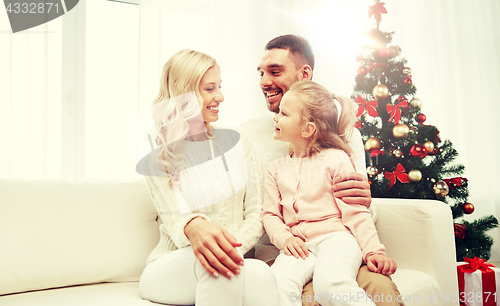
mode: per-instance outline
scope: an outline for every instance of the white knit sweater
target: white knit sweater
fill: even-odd
[[[226,229],[242,244],[239,250],[244,254],[254,246],[264,233],[263,226],[261,222],[262,204],[262,173],[252,145],[246,133],[240,129],[235,129],[238,133],[231,132],[227,130],[217,129],[212,137],[213,147],[226,148],[233,147],[224,154],[228,172],[221,156],[212,159],[212,153],[207,155],[208,141],[202,142],[195,142],[185,141],[181,150],[188,163],[197,165],[181,170],[179,174],[179,188],[173,188],[166,176],[146,176],[146,181],[154,204],[160,217],[163,222],[160,226],[160,239],[159,243],[147,259],[148,263],[169,252],[190,245],[190,241],[184,233],[184,228],[189,221],[198,216]],[[149,173],[165,172],[162,164],[155,162],[153,157],[145,161],[145,167]],[[206,162],[199,164],[200,159],[205,159]]]

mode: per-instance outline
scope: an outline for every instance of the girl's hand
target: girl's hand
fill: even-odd
[[[291,237],[286,240],[283,247],[284,253],[289,256],[293,256],[298,259],[300,255],[301,259],[304,259],[309,256],[309,253],[307,245],[305,244],[303,240],[297,237]]]
[[[378,273],[385,275],[390,275],[394,274],[397,268],[397,264],[390,258],[384,255],[380,254],[376,254],[369,256],[367,259],[367,266],[370,271]]]
[[[356,172],[351,172],[349,173],[341,173],[337,175],[334,179],[332,186],[332,190],[335,197],[340,199],[347,204],[360,204],[370,208],[371,200],[371,195],[370,186],[368,182],[367,177],[360,174]]]
[[[239,267],[244,265],[243,259],[234,248],[243,245],[238,242],[235,237],[231,235],[228,231],[202,218],[198,217],[192,220],[185,226],[184,231],[191,243],[195,255],[202,265],[209,273],[215,277],[222,274],[229,278],[236,274],[240,273]]]

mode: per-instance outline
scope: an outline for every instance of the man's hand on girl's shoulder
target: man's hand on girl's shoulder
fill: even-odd
[[[340,199],[344,202],[348,204],[360,204],[370,208],[372,198],[371,197],[370,186],[366,177],[366,176],[356,172],[351,172],[345,173],[339,173],[334,179],[332,186],[332,191],[335,197]]]

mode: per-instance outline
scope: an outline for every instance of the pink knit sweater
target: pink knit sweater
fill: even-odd
[[[348,156],[344,151],[335,149],[326,149],[307,158],[299,158],[285,157],[277,160],[269,166],[266,174],[263,219],[264,226],[270,238],[271,242],[281,249],[287,239],[294,236],[299,237],[306,242],[325,234],[337,231],[351,231],[361,248],[363,261],[366,262],[367,256],[376,253],[385,254],[385,248],[380,242],[372,219],[369,211],[364,205],[348,205],[333,196],[331,189],[333,179],[339,172],[355,172]]]

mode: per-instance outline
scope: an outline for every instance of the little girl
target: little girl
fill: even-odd
[[[279,159],[270,165],[266,173],[263,223],[272,243],[281,250],[272,268],[277,281],[281,305],[301,305],[303,286],[314,276],[313,286],[315,294],[314,298],[320,305],[375,305],[355,281],[360,266],[364,261],[371,271],[389,275],[395,273],[396,263],[385,255],[385,248],[380,242],[368,209],[362,205],[348,205],[333,196],[331,189],[332,179],[340,172],[353,172],[353,166],[348,155],[352,151],[347,143],[348,133],[354,126],[354,111],[348,99],[341,97],[336,97],[322,86],[311,81],[300,81],[292,85],[281,101],[279,113],[274,116],[275,128],[274,139],[290,142],[290,156]]]

